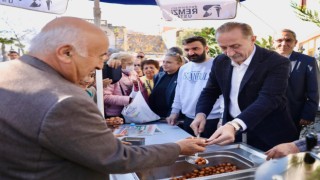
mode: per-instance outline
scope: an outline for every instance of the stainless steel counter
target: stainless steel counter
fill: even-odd
[[[208,146],[206,151],[202,153],[199,153],[199,156],[207,157],[212,160],[209,165],[213,165],[219,161],[225,161],[223,160],[233,161],[241,166],[241,170],[234,172],[221,174],[217,175],[213,175],[195,179],[241,179],[246,180],[253,179],[256,168],[264,162],[266,156],[260,151],[247,145],[243,144],[231,144],[233,145],[221,146],[216,145]],[[139,178],[136,173],[122,174],[114,174],[110,175],[110,178],[115,180],[132,179],[136,180],[141,179],[169,179],[174,176],[181,176],[185,172],[192,169],[194,165],[189,164],[184,161],[185,156],[181,156],[177,159],[176,163],[171,166],[167,166],[153,169],[147,172],[139,172]],[[158,126],[163,133],[150,136],[144,136],[146,145],[154,144],[158,144],[170,142],[173,142],[192,136],[176,126],[171,126],[165,123],[161,123],[157,122]]]
[[[197,179],[206,180],[210,179],[216,180],[235,179],[250,180],[254,179],[255,169],[265,161],[265,155],[261,152],[254,149],[244,144],[231,144],[233,145],[221,146],[209,146],[205,152],[199,154],[199,156],[203,157],[209,160],[209,164],[208,164],[203,167],[199,167],[195,165],[187,163],[184,156],[180,156],[173,165],[160,167],[142,171],[137,172],[139,178],[143,180],[152,180],[156,179],[167,180],[174,178],[179,178],[186,177],[196,170],[201,171],[205,171],[204,169],[207,167],[211,167],[219,165],[229,163],[237,167],[237,171],[215,174],[209,174],[209,173],[202,177],[195,176],[193,179]]]
[[[192,136],[177,126],[171,126],[164,122],[161,122],[157,121],[149,124],[156,124],[162,132],[162,133],[157,134],[150,136],[138,136],[140,137],[144,137],[145,139],[145,145],[160,144],[171,142],[175,142],[182,139]],[[130,173],[126,174],[114,174],[110,175],[110,179],[117,180],[139,180],[139,179],[135,173]]]

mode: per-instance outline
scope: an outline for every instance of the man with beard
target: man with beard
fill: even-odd
[[[291,119],[287,105],[286,92],[290,69],[290,60],[282,56],[277,53],[260,47],[255,44],[256,37],[253,33],[252,28],[246,23],[228,22],[219,27],[216,31],[216,37],[218,44],[224,53],[216,57],[206,86],[201,93],[196,109],[196,117],[191,125],[195,133],[202,132],[206,122],[206,120],[203,114],[209,115],[213,105],[221,94],[223,94],[225,107],[223,118],[223,125],[207,140],[208,144],[216,144],[223,145],[241,140],[241,134],[246,133],[247,144],[262,150],[267,150],[278,144],[292,141],[298,139],[298,133],[296,127]]]
[[[207,54],[209,49],[207,45],[206,40],[202,37],[198,36],[194,36],[183,40],[183,48],[186,53],[186,55],[190,62],[184,65],[180,68],[177,80],[177,83],[174,100],[172,107],[171,115],[166,118],[168,124],[175,125],[178,119],[180,111],[184,115],[185,115],[183,127],[188,133],[193,134],[193,130],[189,127],[195,116],[196,105],[201,92],[207,83],[213,62],[213,58],[209,57]],[[207,122],[205,127],[201,134],[195,132],[195,136],[199,134],[202,137],[209,138],[216,129],[220,118],[221,118],[222,112],[223,101],[221,96],[218,100],[213,107],[210,113],[206,115]]]

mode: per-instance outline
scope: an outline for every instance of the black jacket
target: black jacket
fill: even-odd
[[[174,100],[175,94],[176,85],[177,85],[178,70],[176,73],[174,73],[171,79],[169,84],[167,84],[167,87],[165,93],[165,97],[161,97],[166,99],[166,104],[164,105],[168,107],[168,111],[166,114],[158,115],[161,117],[166,117],[170,115],[171,111],[171,106]],[[154,78],[154,87],[149,97],[149,102],[150,108],[154,111],[158,111],[155,109],[159,106],[157,104],[158,102],[156,101],[157,97],[155,97],[154,91],[156,91],[162,81],[165,76],[167,76],[169,75],[165,72],[159,72]]]

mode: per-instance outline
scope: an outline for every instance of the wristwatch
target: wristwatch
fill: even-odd
[[[231,121],[226,123],[234,127],[236,132],[237,132],[242,129],[242,128],[239,123],[238,123],[234,121]]]

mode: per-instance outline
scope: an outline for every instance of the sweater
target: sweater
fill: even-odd
[[[195,118],[195,114],[196,106],[197,102],[202,90],[206,85],[211,69],[213,62],[213,57],[207,61],[200,63],[189,62],[181,67],[178,75],[177,84],[174,101],[172,105],[172,109],[171,114],[178,114],[180,111],[189,118]],[[207,117],[207,119],[216,119],[222,117],[223,109],[223,98],[221,95],[214,106],[212,110]]]

